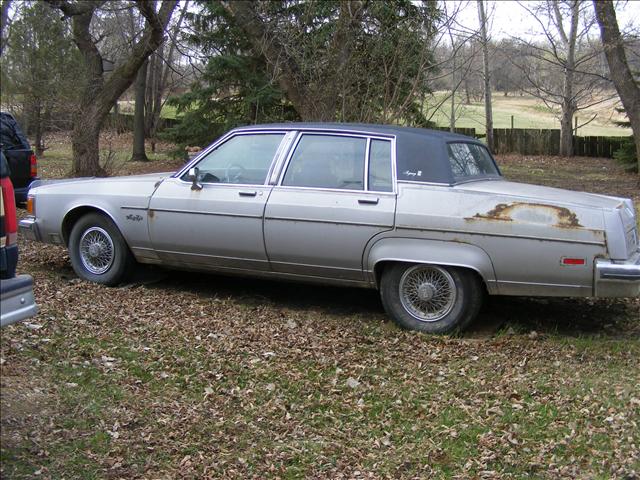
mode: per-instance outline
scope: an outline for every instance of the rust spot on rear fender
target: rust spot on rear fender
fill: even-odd
[[[472,217],[465,219],[468,221],[487,220],[492,221],[518,221],[526,223],[532,223],[547,224],[562,228],[583,228],[579,222],[576,214],[567,208],[537,203],[514,202],[510,204],[501,203],[496,205],[494,208],[484,214],[478,213]]]

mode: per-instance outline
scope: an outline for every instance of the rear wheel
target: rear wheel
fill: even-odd
[[[111,286],[115,286],[125,280],[131,270],[133,259],[129,249],[120,232],[113,222],[103,214],[91,213],[80,218],[72,228],[69,240],[69,253],[72,265],[77,275],[86,280]]]
[[[474,273],[464,269],[422,264],[404,264],[398,263],[389,267],[383,272],[380,289],[382,301],[386,311],[398,325],[408,329],[437,334],[449,333],[462,330],[470,324],[477,314],[482,304],[483,292],[481,283]]]

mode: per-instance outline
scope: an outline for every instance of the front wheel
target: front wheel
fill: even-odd
[[[401,327],[428,333],[441,334],[461,331],[470,324],[477,314],[481,306],[483,297],[482,285],[474,273],[464,269],[423,264],[412,265],[397,263],[385,269],[382,276],[380,290],[382,301],[387,314]]]
[[[90,213],[80,218],[72,228],[69,240],[69,254],[73,268],[78,276],[86,280],[110,286],[114,286],[122,282],[130,272],[133,261],[130,251],[120,232],[113,222],[105,216],[97,213]]]

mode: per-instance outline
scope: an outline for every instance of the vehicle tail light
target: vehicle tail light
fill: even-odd
[[[17,215],[13,185],[9,177],[0,179],[4,209],[5,230],[7,245],[14,245],[17,241]]]
[[[37,158],[35,154],[30,155],[30,176],[33,178],[37,176]]]

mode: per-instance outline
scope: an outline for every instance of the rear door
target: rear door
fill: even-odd
[[[392,156],[394,140],[390,138],[346,134],[302,132],[299,136],[278,184],[273,189],[266,207],[264,227],[266,249],[273,271],[284,273],[349,280],[363,280],[363,253],[366,245],[376,234],[393,228],[396,198],[393,179]]]

